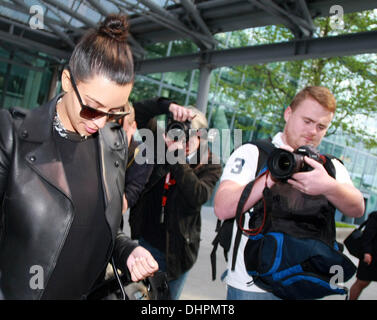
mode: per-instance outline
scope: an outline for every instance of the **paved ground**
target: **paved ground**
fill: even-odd
[[[212,250],[212,245],[211,243],[215,236],[216,218],[211,207],[203,207],[202,212],[202,237],[198,260],[190,272],[181,296],[181,300],[222,300],[226,298],[226,285],[219,279],[226,268],[226,264],[221,247],[217,251],[217,279],[212,282],[211,274],[210,254]],[[360,300],[377,300],[377,282],[372,282],[370,286],[366,288],[360,297]],[[351,230],[349,229],[337,229],[337,240],[341,242]],[[335,295],[325,298],[325,300],[343,300],[346,298],[342,295]],[[346,253],[357,266],[358,260],[349,254],[345,249]],[[355,280],[355,276],[345,284],[349,288]]]

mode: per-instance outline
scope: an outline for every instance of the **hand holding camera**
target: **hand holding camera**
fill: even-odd
[[[195,116],[192,110],[189,109],[174,103],[171,103],[169,107],[169,110],[172,115],[174,121],[181,122],[191,121],[194,117]]]
[[[169,107],[170,114],[168,114],[166,128],[166,134],[164,134],[164,139],[169,151],[173,151],[178,150],[187,149],[190,136],[191,120],[195,118],[196,115],[190,109],[180,106],[176,104],[172,103]]]
[[[168,149],[168,151],[172,152],[178,150],[186,149],[186,144],[189,139],[189,131],[191,127],[191,122],[188,120],[182,122],[174,119],[177,118],[181,119],[186,118],[187,115],[183,116],[181,112],[179,112],[180,116],[176,116],[172,113],[169,114],[167,118],[166,131],[163,135],[164,140]]]
[[[277,149],[272,152],[268,159],[268,168],[273,178],[278,181],[288,183],[301,192],[310,195],[317,195],[326,193],[331,187],[331,181],[333,180],[328,174],[323,165],[326,161],[325,157],[318,152],[313,146],[302,146],[291,152],[284,149]]]

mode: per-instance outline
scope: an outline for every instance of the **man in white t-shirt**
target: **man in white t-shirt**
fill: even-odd
[[[298,93],[284,112],[285,126],[283,131],[275,135],[272,142],[276,147],[292,151],[303,145],[310,145],[318,147],[328,128],[333,118],[336,107],[336,101],[331,92],[325,87],[314,86],[307,87]],[[312,167],[312,171],[295,173],[287,181],[292,187],[305,194],[312,196],[323,195],[336,208],[344,214],[351,217],[361,217],[364,212],[364,203],[362,194],[354,187],[346,169],[338,160],[332,159],[336,172],[335,179],[330,176],[322,165],[309,157],[305,157],[305,162]],[[238,203],[242,192],[246,184],[255,179],[259,154],[257,146],[250,144],[245,144],[233,152],[225,166],[215,198],[214,209],[218,218],[223,220],[235,217]],[[232,259],[229,259],[226,280],[228,287],[227,299],[261,300],[279,299],[271,293],[266,292],[255,285],[251,285],[252,279],[245,267],[243,252],[248,239],[248,235],[242,234],[237,254],[235,269],[231,270]],[[253,188],[243,208],[243,212],[253,208],[256,203],[262,199],[262,192],[266,185],[270,189],[276,182],[270,174],[261,176],[255,181]],[[237,229],[236,222],[233,227],[233,236],[230,251],[230,257],[232,256],[235,237]],[[248,228],[248,215],[245,215],[244,227]]]

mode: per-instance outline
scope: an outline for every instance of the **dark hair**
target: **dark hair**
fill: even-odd
[[[129,25],[126,16],[111,14],[99,26],[98,30],[92,29],[86,33],[75,47],[69,62],[70,70],[77,81],[84,81],[96,75],[104,76],[110,80],[122,85],[133,82],[134,78],[134,65],[131,51],[127,43],[127,39],[129,31]]]

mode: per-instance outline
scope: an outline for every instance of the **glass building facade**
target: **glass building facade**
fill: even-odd
[[[44,103],[48,100],[50,92],[54,93],[56,88],[51,88],[53,84],[54,69],[51,65],[48,59],[42,59],[39,57],[35,57],[21,51],[7,50],[0,46],[0,107],[5,108],[16,106],[22,107],[28,109],[33,108]]]

